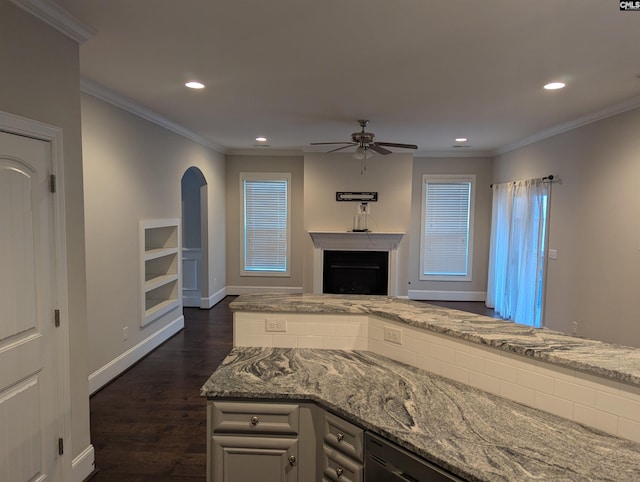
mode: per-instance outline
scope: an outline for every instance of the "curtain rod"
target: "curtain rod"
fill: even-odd
[[[543,182],[544,181],[552,182],[554,178],[554,175],[552,174],[549,175],[541,178]],[[490,184],[491,189],[492,188],[494,184]],[[518,181],[513,181],[514,183]]]

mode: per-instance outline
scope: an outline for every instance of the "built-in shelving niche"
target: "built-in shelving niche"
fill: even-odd
[[[145,326],[158,318],[182,305],[181,278],[181,268],[180,227],[178,219],[163,219],[161,220],[144,220],[139,223],[140,239],[141,291],[142,295],[141,308],[141,325]]]

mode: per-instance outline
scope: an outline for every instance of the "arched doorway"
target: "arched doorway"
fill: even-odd
[[[183,306],[188,307],[205,307],[208,296],[208,244],[207,185],[205,177],[197,167],[190,167],[184,173],[181,180],[182,220]]]

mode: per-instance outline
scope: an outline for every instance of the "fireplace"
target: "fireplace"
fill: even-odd
[[[387,294],[391,296],[397,296],[398,264],[398,247],[405,233],[391,232],[377,232],[311,231],[309,232],[314,244],[313,273],[313,292],[318,294],[325,293],[337,293],[333,280],[325,278],[325,258],[334,256],[333,252],[339,252],[348,253],[344,263],[344,258],[337,261],[352,267],[337,268],[342,272],[340,276],[348,276],[363,279],[379,278],[377,273],[384,273],[384,280],[379,283],[387,283],[383,290],[379,287],[375,288],[376,294]],[[386,264],[380,264],[377,269],[372,269],[371,261],[366,259],[367,253],[382,253],[378,255],[386,258]],[[353,281],[352,284],[341,287],[347,292],[363,294],[372,287],[354,286]],[[361,259],[355,260],[355,252],[362,253],[365,258],[364,263]],[[328,282],[330,286],[325,288],[324,284]],[[353,263],[363,263],[365,267]]]
[[[388,266],[389,256],[387,251],[351,251],[325,250],[323,266],[323,293],[344,294],[388,295]]]

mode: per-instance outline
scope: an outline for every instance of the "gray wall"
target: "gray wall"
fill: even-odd
[[[550,216],[549,247],[558,250],[558,260],[549,260],[546,305],[544,324],[549,328],[569,332],[573,321],[578,322],[578,335],[627,345],[640,346],[640,305],[636,302],[640,291],[640,190],[638,184],[640,177],[640,109],[636,109],[535,143],[497,157],[494,164],[494,183],[554,174],[558,180],[552,186]]]
[[[223,155],[89,95],[83,93],[82,100],[84,165],[85,171],[86,250],[87,256],[87,294],[90,356],[89,363],[90,374],[103,366],[162,328],[181,314],[172,312],[140,329],[140,309],[138,224],[140,220],[181,217],[181,177],[190,166],[197,166],[206,178],[209,200],[208,205],[209,295],[223,288],[225,277],[225,168]],[[123,341],[123,329],[126,325],[129,333],[128,339]]]
[[[0,63],[2,71],[0,75],[0,110],[63,128],[64,165],[66,194],[67,260],[69,301],[71,390],[72,458],[76,456],[90,444],[88,387],[86,302],[82,162],[79,79],[79,58],[78,45],[72,40],[5,0],[0,0]]]
[[[251,156],[227,155],[226,174],[227,203],[226,207],[227,219],[227,249],[226,253],[227,267],[227,284],[230,294],[249,291],[256,291],[262,288],[268,288],[301,291],[303,279],[303,244],[304,240],[303,221],[303,191],[304,187],[303,170],[303,158],[299,156]],[[240,172],[286,172],[291,173],[291,266],[290,277],[240,276],[240,257],[242,244],[241,225],[242,221],[241,210]]]

